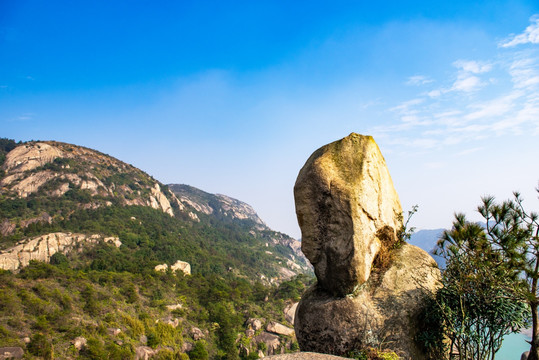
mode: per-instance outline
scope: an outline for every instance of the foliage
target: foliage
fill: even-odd
[[[348,355],[348,357],[359,360],[399,360],[400,358],[395,352],[388,350],[383,350],[372,348],[367,348],[367,349],[351,351]]]
[[[539,276],[539,215],[533,212],[526,211],[523,205],[523,200],[518,192],[514,192],[514,198],[497,204],[492,196],[488,196],[483,198],[478,210],[486,221],[486,231],[489,241],[498,247],[505,263],[520,275],[517,279],[522,287],[524,297],[530,308],[533,327],[530,354],[527,360],[539,360],[539,317],[538,313],[539,299],[538,288]],[[539,187],[537,191],[539,195]]]
[[[404,214],[397,214],[398,221],[403,225],[398,229],[397,234],[397,242],[395,247],[401,247],[405,242],[409,241],[415,230],[415,227],[408,227],[410,221],[413,216],[418,210],[418,205],[414,205],[411,210],[408,211],[406,219],[404,222]]]
[[[200,340],[195,343],[195,344],[192,350],[193,351],[190,351],[188,355],[190,360],[207,360],[209,359],[209,355],[206,349],[206,345],[205,341],[201,340]]]
[[[436,353],[432,348],[442,337],[440,331],[449,339],[449,349],[458,351],[459,359],[494,359],[495,354],[501,346],[503,336],[516,331],[525,326],[529,315],[527,306],[521,297],[517,271],[505,261],[500,249],[490,240],[485,231],[480,225],[468,222],[463,214],[457,214],[451,230],[445,231],[438,243],[437,254],[446,258],[446,268],[442,274],[442,286],[436,294],[433,304],[436,308],[428,310],[425,317],[432,326],[432,329],[421,334],[419,338],[431,351],[431,355]],[[437,316],[440,324],[435,324]]]
[[[286,236],[269,230],[252,232],[254,223],[250,221],[234,221],[222,211],[214,216],[196,213],[201,222],[194,222],[173,201],[172,206],[177,210],[175,218],[148,206],[124,206],[123,198],[133,200],[140,196],[148,196],[156,181],[139,170],[113,159],[105,165],[85,158],[59,158],[27,172],[24,176],[45,170],[67,175],[63,179],[51,180],[34,193],[24,198],[17,197],[14,193],[0,193],[0,219],[6,219],[17,226],[12,234],[0,237],[0,248],[6,248],[24,239],[54,232],[66,232],[118,237],[123,245],[119,247],[104,243],[80,247],[66,254],[55,253],[48,263],[33,261],[17,274],[0,271],[0,346],[24,346],[35,356],[63,358],[96,358],[125,359],[134,357],[134,349],[147,339],[147,344],[159,350],[157,358],[185,358],[187,354],[179,354],[192,326],[199,327],[208,336],[196,343],[190,357],[238,359],[238,336],[245,333],[245,321],[252,317],[284,322],[283,308],[289,303],[297,300],[314,278],[309,275],[302,275],[274,286],[267,279],[277,278],[276,264],[291,258],[292,250],[286,246],[275,245],[271,239]],[[74,174],[87,181],[90,173],[118,193],[113,196],[92,193],[69,181],[69,190],[59,197],[49,195]],[[178,260],[190,262],[192,269],[192,276],[169,272],[161,273],[153,270],[157,264],[173,264]],[[16,143],[0,139],[0,160]],[[87,339],[87,345],[78,352],[71,343],[79,335]],[[21,341],[28,334],[36,334],[27,346]],[[70,145],[60,144],[67,153],[75,153]],[[167,305],[182,304],[182,309],[168,310]],[[120,334],[112,335],[110,329],[121,329]],[[39,220],[45,214],[53,220]],[[178,321],[175,328],[168,321]],[[162,185],[163,192],[169,196],[168,190]]]

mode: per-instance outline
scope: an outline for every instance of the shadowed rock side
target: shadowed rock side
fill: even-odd
[[[314,267],[318,282],[305,293],[296,309],[295,330],[301,350],[345,356],[354,350],[370,347],[392,349],[404,359],[421,360],[425,358],[413,340],[418,327],[418,315],[423,307],[425,296],[439,285],[440,272],[434,260],[424,251],[414,246],[406,244],[396,248],[398,230],[401,226],[401,206],[383,157],[372,137],[352,133],[348,137],[325,146],[314,152],[299,173],[294,190],[298,220],[302,233],[302,249]]]

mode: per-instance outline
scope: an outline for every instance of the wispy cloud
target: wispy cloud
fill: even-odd
[[[35,115],[34,113],[24,113],[20,115],[10,119],[7,121],[17,122],[21,122],[28,121],[33,119]]]
[[[506,48],[528,43],[537,44],[539,43],[539,15],[535,15],[529,19],[531,23],[522,34],[514,35],[503,41],[499,44],[499,48],[500,47]]]
[[[539,49],[530,48],[523,50],[511,49],[514,45],[522,43],[539,43],[539,16],[532,18],[532,24],[521,34],[512,38],[499,47],[508,48],[501,50],[491,59],[459,59],[452,63],[453,74],[448,76],[446,80],[433,78],[427,75],[415,75],[408,78],[405,84],[418,85],[440,84],[440,86],[427,89],[412,95],[411,100],[407,100],[387,109],[394,115],[394,122],[386,126],[379,126],[373,129],[372,133],[397,138],[399,143],[391,142],[396,145],[428,151],[445,147],[457,146],[454,153],[458,155],[464,155],[481,150],[474,142],[507,134],[539,135],[539,60]]]
[[[458,70],[457,76],[457,80],[453,84],[450,90],[454,91],[458,91],[469,92],[477,90],[482,87],[485,83],[481,81],[478,75],[484,73],[488,72],[492,70],[492,64],[471,60],[456,60],[453,64]]]
[[[421,75],[417,75],[409,77],[406,83],[408,85],[419,86],[427,84],[432,83],[434,80],[428,77]]]
[[[463,71],[467,73],[479,74],[482,73],[488,72],[492,70],[492,66],[491,64],[478,61],[468,60],[458,60],[453,63],[454,66]]]

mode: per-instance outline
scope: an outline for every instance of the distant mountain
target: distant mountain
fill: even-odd
[[[177,196],[179,200],[197,214],[197,218],[207,218],[212,222],[220,222],[234,224],[248,231],[249,234],[263,241],[268,246],[275,246],[278,254],[288,256],[285,269],[281,269],[282,272],[287,272],[286,268],[305,271],[309,271],[310,266],[307,260],[301,251],[301,242],[285,234],[270,229],[262,220],[251,206],[239,200],[220,194],[211,194],[203,191],[192,186],[181,184],[169,184],[168,188]]]
[[[243,202],[225,195],[208,193],[189,185],[181,184],[169,184],[169,189],[184,203],[190,206],[198,212],[216,217],[226,221],[227,220],[239,222],[250,223],[255,228],[259,230],[267,230],[269,229],[251,206]]]
[[[436,246],[438,240],[442,234],[445,229],[428,229],[424,230],[420,230],[412,234],[411,238],[408,242],[413,245],[417,246],[422,249],[428,252],[436,261],[441,268],[445,267],[445,260],[441,257],[433,254],[433,251]]]

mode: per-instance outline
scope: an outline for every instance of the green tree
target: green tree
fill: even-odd
[[[206,349],[206,344],[204,340],[200,340],[195,343],[194,347],[189,353],[189,358],[192,360],[207,360],[209,359],[209,355],[207,350]]]
[[[538,314],[539,298],[538,294],[539,268],[539,222],[537,213],[525,211],[522,198],[518,192],[514,192],[512,199],[497,204],[492,196],[484,197],[478,210],[486,221],[486,231],[489,241],[500,249],[507,264],[518,272],[520,276],[519,281],[523,287],[523,295],[527,302],[531,311],[532,329],[532,336],[530,352],[527,360],[539,360],[539,318]],[[535,190],[539,193],[539,187]]]
[[[442,274],[442,288],[437,292],[435,301],[442,330],[449,340],[449,349],[458,351],[458,359],[469,360],[486,360],[495,358],[495,353],[500,349],[503,337],[524,327],[529,316],[528,307],[522,296],[522,289],[519,282],[519,270],[506,260],[505,255],[480,224],[468,222],[463,214],[457,214],[451,230],[444,232],[438,243],[437,254],[446,258],[446,267]]]

